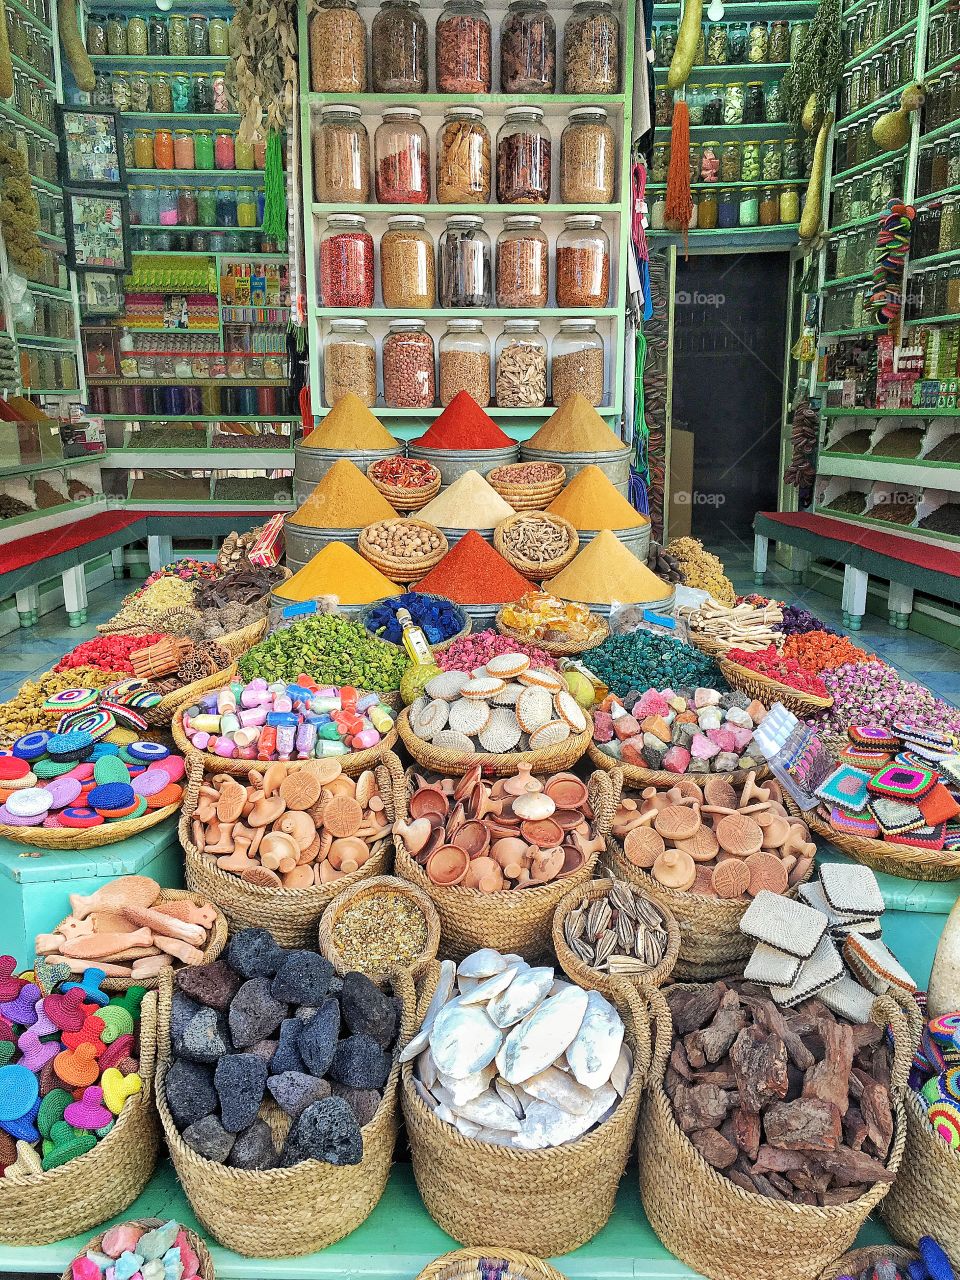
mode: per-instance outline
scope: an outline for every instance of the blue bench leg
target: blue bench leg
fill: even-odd
[[[69,627],[80,627],[87,619],[87,596],[84,573],[84,565],[80,564],[64,571],[62,576],[65,606],[68,614]]]
[[[910,617],[913,606],[913,588],[901,583],[891,581],[889,585],[888,598],[888,621],[890,625],[903,630],[908,629]]]
[[[39,590],[37,586],[30,586],[15,592],[16,605],[20,627],[29,628],[37,623],[39,616]]]
[[[792,548],[791,563],[791,581],[798,584],[803,582],[805,572],[809,565],[811,558],[811,554],[807,551],[797,548]]]
[[[768,560],[769,544],[769,538],[765,535],[757,533],[754,539],[754,584],[763,585]]]
[[[848,564],[844,571],[842,604],[844,624],[851,630],[858,631],[862,626],[862,620],[865,610],[869,576],[866,572],[859,570]]]
[[[111,559],[114,579],[121,579],[125,576],[124,553],[124,548],[118,547],[111,550]]]

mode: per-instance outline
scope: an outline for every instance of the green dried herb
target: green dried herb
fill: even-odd
[[[816,120],[821,120],[830,107],[833,96],[840,81],[844,65],[844,57],[841,42],[841,0],[820,0],[817,11],[800,46],[797,56],[783,78],[782,89],[791,120],[797,129],[802,129],[804,109],[811,95],[816,95]]]

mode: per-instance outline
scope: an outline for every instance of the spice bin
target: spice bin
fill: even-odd
[[[491,25],[482,0],[446,0],[436,22],[435,37],[436,44],[437,90],[446,93],[489,93],[491,88]]]
[[[423,216],[403,214],[388,218],[387,229],[380,241],[381,291],[384,307],[431,309],[435,304],[436,284],[435,246]]]
[[[370,145],[367,130],[361,119],[361,108],[348,104],[335,104],[324,108],[313,136],[314,195],[318,202],[366,203],[370,197]]]
[[[439,397],[441,405],[447,406],[460,391],[467,391],[480,407],[486,407],[490,402],[491,361],[490,344],[481,320],[449,320],[446,330],[439,343]],[[433,461],[437,461],[432,455],[415,453],[411,446],[411,456],[428,456]]]
[[[428,87],[428,38],[427,25],[421,13],[419,0],[384,0],[372,24],[372,67],[374,92],[387,93],[427,92]]]

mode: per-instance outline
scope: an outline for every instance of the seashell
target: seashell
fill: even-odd
[[[442,960],[436,988],[425,1013],[419,1031],[404,1048],[398,1057],[401,1063],[411,1060],[425,1051],[429,1058],[427,1047],[429,1034],[440,1009],[445,1006],[452,996],[456,980],[456,966],[452,960]],[[423,1041],[418,1046],[417,1041]]]
[[[535,793],[517,796],[512,803],[512,812],[522,819],[538,820],[551,817],[555,813],[556,806],[553,800],[545,793]]]
[[[431,699],[439,698],[445,701],[452,701],[459,697],[463,686],[471,679],[467,673],[459,671],[446,671],[432,678],[425,687],[425,693]]]
[[[487,1008],[488,1015],[497,1026],[503,1028],[510,1027],[532,1012],[546,996],[553,982],[554,974],[553,968],[544,966],[526,969],[518,973],[507,988],[492,999]]]
[[[590,1109],[585,1113],[579,1115],[564,1111],[547,1102],[535,1100],[527,1110],[519,1132],[514,1137],[513,1145],[523,1150],[536,1150],[559,1145],[574,1140],[592,1128],[618,1102],[618,1094],[609,1084],[594,1092]]]
[[[485,670],[489,676],[504,680],[511,680],[530,667],[529,655],[516,652],[496,655],[487,662]]]
[[[471,700],[461,698],[450,705],[448,722],[450,730],[472,736],[479,734],[487,725],[491,717],[491,709],[485,701],[479,699]]]
[[[492,703],[497,706],[514,707],[524,687],[518,683],[514,682],[509,682],[502,689],[488,699]]]
[[[595,990],[588,991],[586,1007],[576,1034],[566,1051],[567,1061],[576,1080],[586,1088],[598,1089],[609,1080],[620,1053],[624,1038],[624,1025],[614,1006]]]
[[[495,1066],[491,1063],[479,1071],[463,1078],[457,1078],[440,1073],[436,1073],[435,1079],[438,1080],[448,1095],[449,1105],[456,1108],[482,1095],[491,1085],[496,1075]]]
[[[547,691],[538,687],[530,687],[523,690],[516,702],[516,716],[521,729],[527,733],[531,733],[549,722],[554,716],[552,699]]]
[[[632,1053],[628,1045],[624,1042],[610,1078],[610,1083],[621,1097],[625,1094],[628,1084],[633,1065],[633,1058]]]
[[[586,928],[586,936],[589,942],[595,942],[604,931],[608,928],[612,918],[611,907],[605,898],[598,898],[591,903],[587,911]]]
[[[495,754],[508,752],[517,747],[521,737],[521,729],[515,714],[510,708],[494,706],[491,710],[490,719],[479,735],[479,742],[485,751]]]
[[[548,997],[531,1015],[513,1028],[495,1057],[501,1074],[509,1083],[518,1084],[548,1067],[575,1039],[588,1006],[588,993],[578,987],[566,986],[557,995]]]
[[[532,749],[537,750],[552,746],[566,740],[570,735],[570,727],[565,721],[557,720],[552,720],[530,734],[530,745]]]
[[[536,686],[545,689],[552,695],[566,690],[566,684],[562,677],[555,671],[547,669],[530,667],[518,676],[519,683],[528,686]]]
[[[499,972],[483,980],[471,992],[461,995],[460,1004],[467,1007],[477,1004],[484,1004],[507,989],[521,971],[521,965],[512,965]]]
[[[593,1091],[582,1086],[566,1071],[552,1065],[523,1083],[524,1090],[538,1100],[548,1102],[562,1110],[574,1115],[585,1115],[590,1111],[594,1098]]]
[[[513,957],[505,957],[493,948],[483,948],[474,952],[463,960],[456,970],[458,977],[477,978],[485,978],[502,971],[508,967],[508,961]]]
[[[494,1081],[494,1088],[498,1095],[514,1112],[518,1119],[522,1119],[524,1115],[524,1109],[516,1088],[497,1076]]]
[[[411,728],[416,735],[429,741],[438,732],[446,728],[450,709],[448,702],[441,699],[433,699],[415,715],[411,714],[409,720]]]
[[[474,753],[476,749],[474,742],[464,734],[447,728],[435,736],[432,742],[434,746],[442,749],[454,751],[464,754]]]
[[[480,1071],[494,1060],[503,1043],[502,1033],[491,1021],[483,1010],[474,1006],[463,1007],[459,999],[444,1006],[437,1015],[430,1033],[429,1042],[431,1053],[439,1071],[455,1078],[463,1078]]]

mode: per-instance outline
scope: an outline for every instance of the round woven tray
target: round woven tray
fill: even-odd
[[[892,1245],[877,1245],[848,1251],[826,1268],[821,1274],[818,1280],[838,1280],[843,1276],[852,1276],[856,1280],[863,1271],[886,1259],[894,1261],[900,1269],[905,1269],[910,1262],[917,1260],[918,1255],[914,1252]]]
[[[394,968],[402,966],[415,980],[437,956],[441,934],[440,918],[429,896],[412,883],[394,876],[380,875],[354,883],[336,896],[325,910],[319,924],[318,939],[320,953],[333,964],[335,971],[341,976],[350,971],[334,941],[333,933],[337,920],[345,908],[363,898],[387,892],[403,895],[410,899],[423,914],[427,932],[423,949],[410,963],[393,967],[380,972],[363,969],[371,979],[382,985]]]
[[[199,1265],[197,1280],[215,1280],[214,1266],[208,1250],[202,1238],[195,1232],[183,1226],[187,1240],[197,1257]],[[166,1219],[156,1218],[125,1219],[125,1225],[133,1224],[141,1227],[148,1231],[163,1225]],[[100,1248],[104,1233],[100,1233],[87,1242],[83,1249],[77,1257],[83,1257],[89,1251],[97,1252]],[[61,1280],[73,1280],[72,1263],[62,1274]]]
[[[534,773],[547,774],[569,770],[584,755],[592,735],[592,721],[582,734],[571,734],[562,743],[538,750],[503,753],[465,753],[436,747],[414,733],[410,726],[408,709],[404,708],[397,718],[397,728],[400,738],[410,755],[422,766],[448,776],[460,776],[479,764],[487,775],[512,776],[522,762],[528,764]]]
[[[438,469],[434,468],[436,474],[434,480],[422,487],[414,489],[405,488],[380,481],[372,473],[378,464],[373,462],[367,470],[367,475],[375,487],[387,500],[394,509],[400,513],[418,510],[429,503],[439,492],[442,478]]]
[[[683,778],[690,778],[700,785],[701,781],[711,777],[722,779],[736,786],[745,782],[750,773],[754,773],[756,780],[761,781],[770,776],[769,766],[763,765],[754,770],[739,769],[731,772],[691,773],[681,774],[665,771],[652,770],[621,761],[605,752],[592,739],[586,752],[590,759],[597,767],[607,770],[620,769],[623,774],[624,786],[637,789],[653,786],[674,786]]]
[[[800,718],[813,717],[833,706],[833,697],[822,697],[805,693],[736,664],[723,656],[717,655],[715,659],[724,677],[730,686],[762,702],[768,708],[778,701]]]
[[[568,548],[561,556],[549,561],[534,561],[526,559],[509,550],[506,544],[506,535],[517,522],[533,514],[533,510],[527,510],[505,518],[494,529],[494,547],[512,567],[531,580],[541,581],[553,578],[575,558],[580,544],[579,536],[573,525],[563,517],[536,509],[537,516],[566,532],[569,542]]]
[[[610,636],[610,627],[606,619],[595,613],[591,613],[592,634],[586,641],[576,642],[561,640],[546,640],[536,639],[530,640],[521,636],[502,621],[503,608],[497,614],[495,625],[499,633],[518,642],[532,645],[553,656],[575,656],[596,647]]]
[[[830,824],[814,814],[803,814],[811,831],[856,861],[876,871],[907,879],[941,882],[960,879],[960,850],[935,850],[893,843],[881,839],[862,837],[836,831]]]
[[[495,468],[486,478],[495,490],[517,511],[542,510],[561,493],[566,483],[566,470],[560,463],[529,464],[537,468],[548,466],[555,472],[554,478],[550,480],[526,485],[499,479],[506,467]],[[524,464],[509,464],[512,468]]]
[[[499,1280],[565,1280],[564,1276],[541,1259],[528,1254],[492,1247],[488,1249],[462,1249],[445,1254],[431,1262],[417,1275],[416,1280],[482,1280],[494,1273]]]
[[[401,559],[384,555],[369,542],[366,528],[362,529],[358,541],[358,551],[367,561],[393,581],[400,583],[408,583],[418,581],[436,566],[449,549],[449,544],[442,531],[430,523],[410,516],[379,522],[388,525],[414,525],[420,528],[437,534],[441,539],[441,546],[438,550],[415,561]]]

